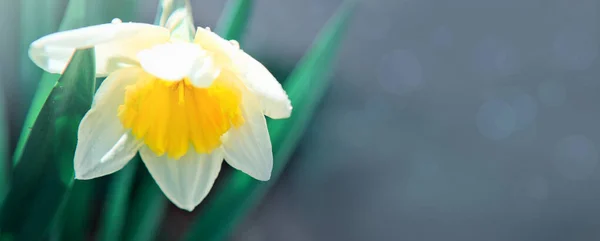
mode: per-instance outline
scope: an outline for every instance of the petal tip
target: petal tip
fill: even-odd
[[[88,173],[84,173],[82,174],[81,172],[75,171],[75,179],[78,180],[89,180],[95,178],[95,176],[91,175]]]
[[[174,205],[180,209],[185,210],[189,212],[191,212],[205,199],[203,198],[195,201],[193,195],[188,196],[184,197],[176,197],[168,193],[163,192],[165,195],[173,204]]]
[[[174,202],[173,203],[174,205],[183,210],[190,212],[192,212],[198,204],[195,205],[190,203],[186,204],[181,204]]]
[[[268,181],[271,179],[272,171],[272,160],[265,163],[270,163],[265,166],[261,168],[262,167],[257,167],[249,168],[250,167],[243,168],[239,168],[242,166],[236,165],[233,163],[229,162],[230,166],[231,166],[238,170],[255,179],[259,181]]]
[[[256,174],[254,178],[257,180],[265,182],[270,180],[271,176],[271,172],[269,171],[270,172],[262,173],[257,175]]]
[[[265,115],[273,119],[284,119],[289,118],[292,114],[293,107],[292,106],[290,101],[288,99],[287,104],[281,105],[272,104],[264,103],[263,106],[263,110]],[[276,107],[279,106],[279,108]]]

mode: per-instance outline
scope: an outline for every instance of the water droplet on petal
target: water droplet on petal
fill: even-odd
[[[111,22],[113,24],[118,24],[122,23],[122,20],[118,18],[114,18]]]
[[[235,48],[239,49],[240,47],[239,42],[235,40],[229,40],[229,41]]]

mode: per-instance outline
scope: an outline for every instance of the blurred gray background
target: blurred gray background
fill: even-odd
[[[333,84],[299,149],[283,176],[262,203],[232,235],[232,241],[317,241],[344,240],[507,241],[600,240],[600,171],[599,167],[600,121],[600,63],[598,59],[600,21],[598,0],[361,0],[342,48],[336,70],[332,70]],[[262,61],[290,68],[300,58],[320,29],[342,1],[335,0],[256,0],[255,10],[243,47]],[[195,19],[199,25],[214,27],[225,4],[222,0],[193,0]],[[140,9],[140,20],[151,23],[155,15],[157,0],[144,2]],[[14,71],[15,62],[4,61],[0,69],[8,79]],[[0,30],[8,33],[19,27],[3,20]],[[8,90],[9,104],[15,104],[14,93]],[[5,20],[18,15],[5,9]],[[11,51],[8,55],[17,55],[18,50],[3,47]]]
[[[294,159],[285,174],[261,205],[232,236],[234,241],[371,240],[508,240],[513,241],[600,240],[600,171],[598,167],[600,142],[600,67],[598,59],[599,35],[599,0],[363,0],[357,10],[341,52],[331,89]],[[318,31],[340,4],[342,0],[258,0],[244,47],[251,53],[270,53],[263,60],[297,60],[308,47]],[[196,1],[196,20],[201,24],[213,26],[223,5],[220,1]]]

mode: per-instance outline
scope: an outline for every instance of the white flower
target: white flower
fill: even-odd
[[[244,172],[256,179],[265,181],[270,179],[273,160],[271,145],[264,115],[274,118],[287,118],[291,113],[291,104],[285,92],[273,76],[263,65],[241,50],[236,42],[226,41],[207,29],[198,28],[193,43],[172,38],[167,28],[141,23],[122,23],[118,20],[110,23],[50,34],[32,43],[29,52],[30,57],[38,66],[51,73],[62,73],[75,50],[96,47],[96,76],[108,76],[97,91],[92,106],[80,123],[74,163],[76,179],[90,179],[110,174],[122,168],[138,151],[151,174],[167,197],[177,206],[190,211],[201,202],[210,190],[219,172],[223,159],[231,166]]]

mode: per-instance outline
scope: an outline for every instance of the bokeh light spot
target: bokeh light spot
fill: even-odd
[[[508,137],[515,129],[517,122],[516,114],[513,108],[505,101],[498,99],[493,99],[487,101],[480,107],[476,117],[477,121],[477,126],[481,134],[486,137],[493,140],[499,140]]]
[[[572,135],[559,141],[556,146],[556,157],[554,163],[558,172],[567,178],[575,180],[580,180],[588,178],[593,173],[598,162],[598,153],[594,144],[590,139],[582,135]]]
[[[511,101],[511,106],[515,112],[516,116],[516,129],[523,129],[527,127],[534,121],[537,114],[537,104],[534,98],[529,95],[525,93],[522,93],[515,96]]]
[[[581,31],[565,30],[566,31],[558,32],[553,43],[554,60],[558,66],[570,70],[582,70],[588,68],[596,57],[597,56],[598,48],[596,39],[592,35],[593,33]]]
[[[514,74],[519,71],[520,65],[519,57],[517,52],[513,47],[506,43],[493,38],[486,38],[474,46],[473,59],[473,64],[475,71],[485,75],[504,76]]]

